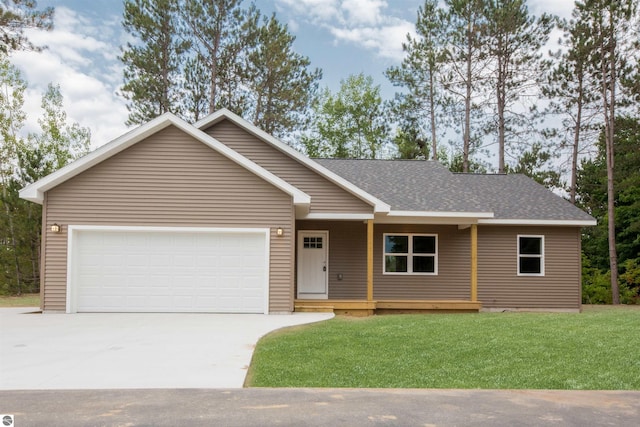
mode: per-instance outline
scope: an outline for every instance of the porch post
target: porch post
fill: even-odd
[[[471,302],[477,302],[477,238],[477,224],[472,224],[470,229],[471,245]]]
[[[367,222],[367,301],[373,301],[373,219],[368,219]]]

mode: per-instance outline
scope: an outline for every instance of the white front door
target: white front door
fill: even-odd
[[[298,271],[297,275],[298,295],[298,299],[328,299],[328,231],[299,231],[298,236]]]

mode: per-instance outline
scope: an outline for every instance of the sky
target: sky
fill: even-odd
[[[42,94],[50,82],[60,86],[69,120],[91,129],[94,149],[125,133],[128,129],[125,125],[128,113],[125,99],[118,94],[122,82],[122,66],[118,58],[122,47],[130,38],[121,25],[123,8],[121,0],[38,0],[38,7],[55,7],[54,30],[49,32],[30,30],[27,35],[35,44],[48,46],[41,52],[15,52],[10,60],[21,70],[29,86],[25,95],[25,109],[28,119],[23,132],[38,131],[37,119],[41,114],[40,104]],[[320,85],[338,91],[340,80],[362,72],[373,77],[375,84],[380,85],[383,98],[391,99],[396,89],[388,82],[383,73],[390,66],[399,65],[403,58],[402,45],[408,33],[413,33],[417,10],[424,0],[255,0],[256,6],[265,14],[276,13],[277,18],[288,25],[290,32],[297,37],[293,49],[310,59],[312,67],[322,69],[324,75]],[[573,0],[529,0],[529,11],[536,16],[544,12],[569,17],[573,4]],[[245,7],[251,2],[244,0]]]

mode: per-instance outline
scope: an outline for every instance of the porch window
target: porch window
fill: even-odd
[[[437,235],[431,234],[384,234],[384,274],[412,274],[437,275]]]
[[[544,276],[544,236],[532,235],[518,235],[518,267],[517,271],[519,276]]]

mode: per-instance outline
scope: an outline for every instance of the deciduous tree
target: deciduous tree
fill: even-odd
[[[341,81],[340,89],[336,94],[332,94],[328,88],[324,90],[314,105],[313,132],[303,137],[302,142],[308,154],[313,157],[364,158],[377,158],[388,135],[388,126],[384,119],[384,108],[380,94],[380,86],[374,86],[372,77],[362,74],[349,76],[346,80]]]

